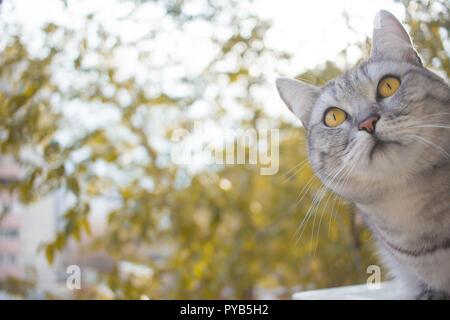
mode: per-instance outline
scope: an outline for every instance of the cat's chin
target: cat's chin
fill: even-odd
[[[397,183],[401,184],[405,182],[409,176],[408,165],[406,161],[400,161],[398,157],[399,149],[405,147],[399,143],[394,142],[380,141],[367,151],[366,159],[362,159],[360,163],[352,168],[350,176],[346,176],[342,179],[335,179],[335,183],[330,183],[330,181],[325,181],[320,177],[327,187],[347,200],[359,203],[369,203],[375,200],[380,195]]]
[[[370,134],[363,132],[359,133],[356,137],[356,143],[350,153],[353,157],[346,157],[342,160],[344,166],[354,167],[354,172],[372,180],[383,179],[387,176],[398,174],[407,162],[409,153],[408,148],[403,142],[393,136],[389,136],[381,130],[381,132]]]
[[[377,177],[381,178],[386,175],[398,174],[404,166],[405,164],[404,160],[399,149],[405,147],[400,141],[380,139],[375,136],[370,143],[372,144],[367,153],[367,160],[362,169],[369,175],[373,172],[375,181]]]
[[[393,141],[383,140],[376,138],[374,138],[373,146],[369,152],[369,158],[372,162],[374,158],[374,157],[380,155],[380,153],[384,156],[386,156],[387,152],[392,151],[389,149],[395,146],[401,146],[401,143],[397,141]]]

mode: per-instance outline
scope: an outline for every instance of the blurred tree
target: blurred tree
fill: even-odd
[[[0,188],[18,194],[22,203],[30,203],[57,190],[64,190],[71,205],[63,216],[64,223],[56,238],[44,248],[49,264],[74,239],[90,238],[84,249],[90,252],[105,251],[116,261],[128,261],[151,267],[152,273],[146,276],[124,275],[117,263],[111,270],[99,272],[96,283],[88,285],[77,295],[81,298],[104,298],[104,293],[98,284],[106,285],[116,299],[138,299],[144,295],[153,298],[256,298],[261,291],[273,289],[279,298],[287,298],[296,290],[353,284],[365,281],[367,266],[376,262],[372,254],[369,234],[352,213],[351,206],[327,191],[314,176],[306,160],[304,131],[277,119],[271,119],[264,112],[255,89],[268,87],[262,69],[265,59],[289,59],[288,55],[266,48],[263,39],[271,24],[241,9],[247,4],[240,1],[206,2],[203,12],[194,14],[187,8],[191,1],[121,1],[133,7],[118,20],[133,21],[146,4],[164,10],[174,30],[186,30],[194,21],[222,31],[210,33],[214,54],[205,64],[201,72],[182,76],[172,85],[184,88],[175,93],[161,83],[167,72],[179,66],[179,61],[169,55],[160,62],[153,41],[165,36],[159,25],[131,42],[110,33],[97,21],[95,12],[88,15],[82,32],[51,23],[44,28],[44,53],[32,54],[17,31],[11,34],[12,26],[6,25],[0,59],[0,146],[2,155],[12,155],[25,171],[24,179]],[[223,165],[205,166],[196,169],[170,161],[174,130],[183,127],[192,133],[182,139],[187,142],[195,133],[195,121],[239,128],[280,128],[280,175],[262,176],[257,165]],[[434,3],[404,0],[407,22],[427,64],[449,73],[448,56],[443,45],[448,39],[448,2],[438,2],[447,13],[435,13]],[[115,207],[108,215],[106,232],[92,236],[89,219],[92,201],[99,198],[114,200]],[[335,62],[329,61],[323,65],[304,72],[298,76],[316,84],[322,84],[343,71]],[[114,63],[125,52],[136,52],[136,74],[127,75]],[[104,124],[90,126],[75,119],[73,112],[95,118],[113,117]],[[191,111],[199,100],[211,107],[206,116],[193,117]],[[228,108],[237,105],[243,117],[236,118]],[[163,247],[163,259],[156,259],[152,252]],[[368,43],[358,44],[364,53],[368,53]]]
[[[418,50],[424,61],[425,65],[434,69],[440,71],[448,77],[450,76],[449,52],[450,48],[450,43],[448,33],[450,29],[450,5],[448,1],[444,0],[426,1],[422,0],[395,0],[405,5],[406,17],[405,23],[410,27],[409,31]]]

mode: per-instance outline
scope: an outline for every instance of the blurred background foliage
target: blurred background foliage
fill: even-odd
[[[194,15],[185,13],[183,7],[190,1],[155,1],[164,7],[173,24],[181,30],[191,21],[203,20],[213,24],[227,24],[232,34],[227,38],[212,37],[216,51],[201,73],[179,80],[188,89],[185,94],[171,94],[157,80],[163,70],[176,62],[169,57],[161,64],[155,64],[151,58],[157,48],[138,53],[138,58],[151,78],[137,82],[137,76],[121,76],[112,61],[118,50],[134,50],[136,43],[126,43],[91,23],[96,18],[88,16],[84,32],[49,23],[44,30],[46,51],[37,56],[31,54],[20,36],[20,25],[15,32],[8,32],[12,27],[6,26],[2,37],[7,38],[0,54],[0,154],[13,156],[25,171],[24,179],[0,188],[18,196],[22,203],[30,203],[57,190],[62,190],[74,199],[63,217],[63,223],[53,242],[44,244],[43,249],[50,264],[73,241],[83,253],[104,252],[115,262],[128,261],[150,267],[153,272],[145,276],[122,276],[116,264],[98,272],[95,280],[76,293],[79,299],[96,298],[138,299],[144,295],[154,299],[187,298],[191,299],[238,298],[253,299],[262,290],[274,290],[278,298],[289,298],[294,291],[354,284],[366,282],[366,267],[377,262],[369,234],[349,204],[324,189],[307,163],[304,130],[281,119],[269,118],[252,89],[268,81],[264,74],[248,71],[268,55],[280,60],[290,60],[289,55],[265,48],[263,40],[271,24],[240,10],[241,1],[210,1],[204,12]],[[192,129],[194,120],[187,114],[197,100],[207,100],[215,106],[210,115],[194,121],[210,121],[244,129],[266,127],[280,129],[280,167],[278,175],[260,175],[258,165],[211,165],[194,170],[170,161],[173,131],[178,128]],[[425,64],[448,76],[450,71],[448,53],[449,7],[448,1],[401,0],[406,12],[406,23]],[[88,128],[72,122],[61,106],[66,101],[88,105],[94,118],[98,108],[119,116],[119,122]],[[92,213],[92,201],[100,196],[118,204],[108,213],[106,229],[100,234],[92,233],[89,217]],[[299,73],[298,77],[320,86],[343,71],[334,60]],[[227,108],[227,88],[238,88],[240,93],[231,98],[241,108],[245,117],[231,117]],[[26,296],[26,285],[11,278],[2,288]],[[69,72],[81,81],[66,84],[55,79],[60,73]],[[132,19],[144,1],[131,1],[136,7],[123,19]],[[366,58],[370,50],[370,39],[358,44]],[[159,33],[151,30],[139,42],[151,42]],[[236,67],[224,72],[218,65],[226,60]],[[96,32],[98,41],[94,44],[88,42],[88,32]],[[314,214],[301,226],[302,221],[311,207]],[[152,250],[161,251],[163,258],[155,259]],[[95,63],[86,63],[89,55],[96,55]],[[230,19],[223,21],[222,11],[230,13]],[[100,174],[99,166],[114,174]],[[346,59],[347,53],[344,49],[337,58]],[[106,296],[99,286],[107,287],[110,295]],[[141,157],[130,157],[138,149]],[[68,57],[69,46],[76,54]],[[210,90],[215,85],[224,90]]]

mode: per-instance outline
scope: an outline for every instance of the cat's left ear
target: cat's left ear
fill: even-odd
[[[311,112],[314,105],[320,92],[320,88],[296,80],[284,78],[278,78],[276,81],[276,85],[279,93],[282,99],[288,107],[301,121],[304,127],[308,129],[310,118]]]
[[[392,14],[384,10],[380,10],[375,18],[372,42],[372,47],[370,60],[385,60],[404,61],[418,65],[422,65],[421,59],[415,50],[408,34],[402,25]]]

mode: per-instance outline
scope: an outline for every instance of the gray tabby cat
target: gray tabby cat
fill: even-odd
[[[307,132],[309,160],[316,174],[325,185],[341,196],[355,203],[367,225],[375,237],[382,259],[406,293],[405,298],[441,299],[450,297],[450,103],[450,89],[448,83],[424,67],[410,40],[409,36],[398,20],[387,11],[380,11],[375,20],[372,50],[369,60],[319,88],[298,81],[283,78],[277,80],[277,87],[281,97],[290,109],[302,122]]]

